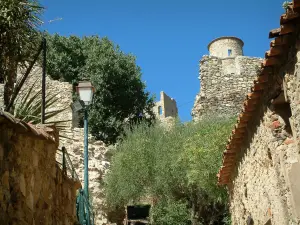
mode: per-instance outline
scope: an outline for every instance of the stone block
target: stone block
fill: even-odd
[[[34,211],[34,200],[32,191],[31,190],[26,198],[26,205],[32,210],[30,211]]]
[[[295,140],[294,140],[290,138],[286,138],[286,141],[285,139],[284,144],[288,145],[291,144],[295,143]]]
[[[9,171],[5,171],[2,176],[2,181],[1,179],[3,187],[4,188],[9,190]]]
[[[26,184],[24,176],[24,174],[20,174],[19,179],[20,190],[24,197],[25,195],[26,197]]]
[[[295,162],[297,163],[293,163],[290,170],[288,171],[288,175],[290,183],[291,190],[294,206],[294,210],[297,214],[297,215],[300,219],[300,178],[299,174],[300,168],[300,162]]]

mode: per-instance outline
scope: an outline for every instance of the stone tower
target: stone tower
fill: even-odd
[[[236,37],[219,37],[208,44],[209,55],[204,55],[200,61],[200,73],[199,77],[200,81],[200,92],[196,97],[192,112],[193,120],[197,121],[203,117],[208,115],[225,116],[234,116],[240,112],[245,96],[248,92],[259,69],[263,59],[243,56],[243,48],[244,44],[242,40]]]
[[[156,102],[154,107],[153,110],[157,118],[162,120],[168,117],[173,117],[173,118],[177,117],[178,113],[177,105],[175,99],[171,98],[166,94],[162,91],[160,93],[160,101]]]

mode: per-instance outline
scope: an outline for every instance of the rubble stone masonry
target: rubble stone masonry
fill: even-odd
[[[0,200],[0,224],[23,225],[41,224],[46,225],[73,225],[77,221],[76,214],[76,190],[79,186],[76,182],[65,176],[56,163],[55,156],[58,144],[48,140],[37,137],[41,131],[30,132],[24,132],[24,128],[20,129],[17,122],[15,127],[11,126],[11,122],[2,118],[0,118]]]
[[[287,225],[300,223],[300,178],[299,174],[300,168],[299,142],[300,138],[300,50],[300,40],[290,51],[289,61],[283,70],[284,78],[282,95],[284,100],[281,104],[271,104],[265,99],[255,113],[256,118],[248,129],[248,138],[241,149],[239,160],[233,179],[233,183],[229,185],[230,197],[230,207],[232,215],[232,225],[246,224],[247,217],[252,217],[254,224],[265,224],[269,219],[272,225]]]
[[[197,121],[206,116],[212,114],[220,116],[230,116],[237,115],[241,110],[243,101],[245,100],[245,96],[249,91],[257,72],[262,60],[260,58],[256,58],[241,56],[222,58],[211,56],[203,56],[200,62],[200,86],[201,84],[200,92],[196,97],[196,98],[192,112],[193,120]]]
[[[107,224],[107,215],[105,214],[104,187],[103,179],[109,169],[110,163],[108,157],[107,158],[109,149],[102,141],[98,141],[91,135],[89,135],[89,183],[90,199],[92,203],[95,215],[95,224],[98,225]],[[84,175],[83,177],[84,169],[84,128],[73,128],[64,134],[66,138],[60,138],[60,147],[65,146],[70,156],[71,161],[82,184],[84,183]],[[59,162],[62,159],[58,159]]]

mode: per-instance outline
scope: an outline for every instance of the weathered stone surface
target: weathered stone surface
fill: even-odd
[[[296,215],[300,218],[300,178],[299,174],[300,168],[300,161],[298,158],[298,161],[292,164],[291,168],[288,173],[290,184],[291,191],[293,198],[294,207]]]
[[[10,126],[10,123],[6,124],[2,120],[0,126],[0,147],[4,152],[3,156],[0,160],[0,224],[20,224],[29,225],[34,224],[57,225],[73,225],[77,219],[75,214],[76,194],[75,182],[67,177],[64,176],[61,170],[57,167],[55,156],[57,148],[57,144],[46,140],[42,140],[31,134],[22,132]],[[62,190],[62,185],[69,194],[67,196]],[[52,175],[53,168],[57,168],[55,176]]]
[[[89,184],[90,198],[92,202],[94,210],[95,216],[95,225],[101,225],[104,223],[108,223],[107,218],[103,210],[105,202],[104,193],[102,182],[105,175],[108,172],[110,164],[109,160],[106,156],[109,149],[102,141],[97,141],[93,136],[89,135]],[[84,183],[84,132],[83,128],[74,128],[67,132],[67,139],[61,138],[60,143],[60,147],[64,146],[67,150],[70,155],[71,160],[76,171],[82,184]],[[61,161],[59,157],[58,160]],[[59,155],[56,156],[60,157]]]
[[[300,161],[300,147],[299,143],[300,133],[300,82],[299,71],[300,53],[298,44],[295,48],[290,48],[287,64],[281,69],[280,74],[284,74],[282,89],[284,98],[284,101],[275,105],[270,103],[270,96],[267,95],[273,92],[272,88],[276,85],[269,84],[270,88],[264,97],[264,100],[260,106],[259,111],[255,112],[255,116],[250,126],[247,127],[248,135],[245,139],[237,161],[237,167],[235,173],[232,178],[232,182],[229,186],[230,194],[230,206],[233,224],[245,224],[247,216],[251,215],[255,224],[264,224],[269,218],[273,225],[281,225],[300,224],[300,182],[299,177]]]
[[[198,121],[203,117],[211,115],[222,116],[232,116],[236,115],[241,111],[242,105],[246,95],[249,91],[257,74],[262,59],[243,56],[239,55],[235,57],[223,58],[212,56],[203,56],[200,62],[200,81],[201,87],[200,92],[196,97],[192,112],[193,120]]]
[[[156,102],[154,107],[153,110],[154,113],[158,119],[163,119],[169,117],[176,117],[178,116],[178,112],[177,105],[175,99],[171,98],[162,91],[160,93],[160,100]]]
[[[238,165],[238,171],[230,190],[230,204],[233,224],[246,224],[246,220],[249,214],[254,221],[254,224],[264,224],[268,219],[272,218],[272,224],[288,224],[290,216],[288,211],[292,207],[288,201],[288,188],[283,175],[286,171],[285,163],[295,156],[286,155],[286,159],[281,158],[281,154],[286,154],[286,151],[290,151],[294,147],[290,146],[287,150],[282,140],[274,139],[274,133],[268,124],[273,123],[271,118],[272,112],[267,111],[262,122],[257,129],[257,131],[251,139],[250,145]],[[282,132],[283,128],[277,132]],[[271,215],[267,214],[270,210]]]
[[[211,56],[221,57],[222,58],[240,56],[238,55],[243,55],[243,46],[244,44],[242,40],[238,38],[234,37],[230,37],[226,36],[228,37],[221,37],[214,40],[208,45],[208,49],[210,53]]]

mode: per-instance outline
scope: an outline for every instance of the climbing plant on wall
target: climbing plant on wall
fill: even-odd
[[[8,105],[11,96],[13,92],[14,84],[16,82],[17,70],[18,66],[26,67],[28,63],[36,52],[40,41],[40,34],[37,28],[41,23],[40,17],[42,10],[42,8],[37,0],[2,0],[0,3],[0,54],[0,80],[5,83],[4,100],[5,105]]]

